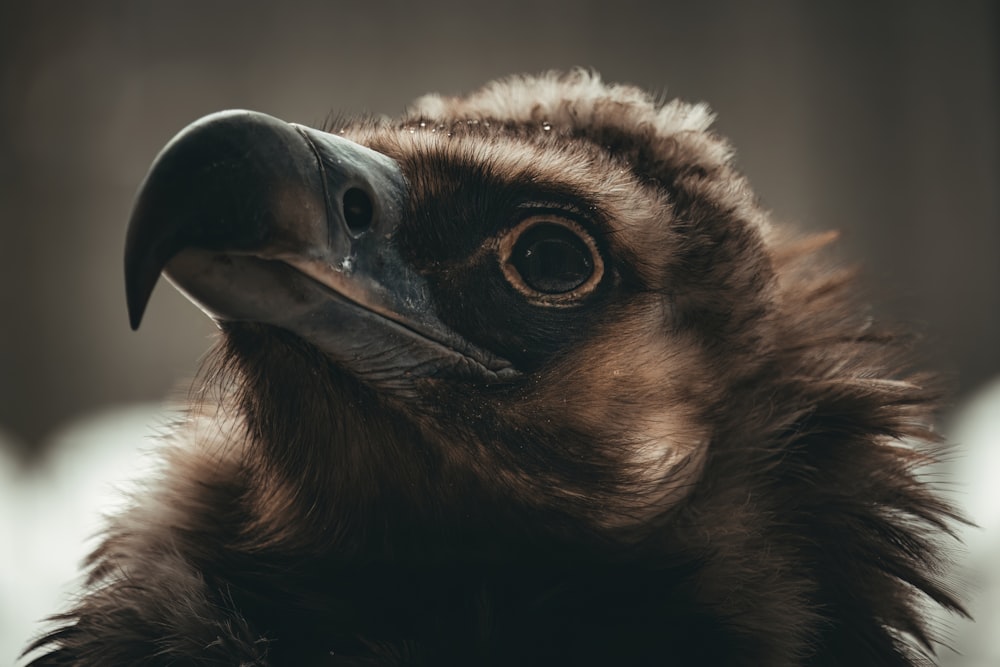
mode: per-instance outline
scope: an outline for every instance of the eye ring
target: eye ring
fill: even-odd
[[[535,304],[550,306],[571,306],[592,293],[603,277],[605,268],[602,256],[592,236],[578,222],[556,215],[546,214],[528,217],[509,230],[499,241],[498,250],[499,263],[504,276],[515,289]],[[522,275],[522,270],[526,268],[526,258],[532,249],[543,249],[546,242],[551,251],[580,253],[578,257],[569,257],[569,265],[562,265],[570,274],[560,274],[549,280],[540,280]],[[581,275],[580,283],[575,283],[574,271],[579,271]],[[582,276],[582,272],[589,269],[589,275]]]

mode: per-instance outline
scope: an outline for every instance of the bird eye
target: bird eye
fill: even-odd
[[[593,261],[588,247],[578,236],[564,226],[548,223],[542,223],[534,226],[521,235],[514,246],[510,261],[528,287],[545,294],[556,294],[569,292],[583,284],[593,272]]]
[[[524,221],[509,232],[501,242],[501,262],[504,274],[513,286],[530,298],[549,304],[564,303],[589,293],[600,279],[604,266],[592,238],[575,222],[559,218],[535,218]]]

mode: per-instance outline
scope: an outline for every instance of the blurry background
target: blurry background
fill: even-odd
[[[813,229],[842,229],[841,256],[865,265],[866,283],[881,315],[915,324],[924,333],[927,364],[953,373],[958,397],[950,428],[967,439],[966,474],[986,470],[974,450],[996,440],[1000,396],[983,393],[1000,371],[1000,7],[996,2],[658,2],[553,0],[471,4],[455,0],[279,3],[259,0],[0,2],[0,504],[0,600],[0,647],[0,664],[32,627],[24,624],[53,608],[28,586],[31,575],[50,587],[70,576],[38,554],[62,549],[49,541],[52,525],[89,526],[84,520],[52,524],[51,512],[98,503],[77,477],[113,478],[93,461],[131,460],[131,454],[83,457],[92,436],[132,453],[151,420],[149,408],[192,376],[214,328],[198,311],[167,286],[156,289],[140,333],[128,330],[122,283],[122,246],[132,197],[153,157],[175,132],[204,113],[242,106],[305,124],[320,124],[331,111],[397,114],[413,97],[426,92],[461,93],[503,74],[583,66],[596,68],[607,80],[629,82],[672,96],[708,101],[719,115],[717,128],[733,140],[742,167],[775,217]],[[954,642],[974,657],[986,650],[959,627]],[[979,498],[985,513],[1000,508],[1000,495]],[[53,501],[61,490],[73,500]]]

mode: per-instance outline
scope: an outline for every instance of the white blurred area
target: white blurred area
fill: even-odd
[[[152,473],[156,435],[173,416],[157,405],[141,404],[100,413],[72,424],[54,437],[49,457],[33,470],[23,469],[7,452],[14,450],[0,438],[0,534],[10,536],[0,547],[0,665],[13,664],[26,643],[46,627],[40,620],[66,606],[79,582],[79,565],[94,543],[104,515],[119,508],[132,482]],[[956,500],[978,526],[961,530],[966,547],[962,557],[967,601],[976,622],[963,621],[953,616],[942,616],[938,623],[954,652],[942,647],[938,656],[942,667],[995,667],[1000,665],[1000,380],[975,395],[955,416],[950,436],[960,447],[947,478]]]
[[[957,414],[950,432],[950,439],[957,444],[957,454],[948,474],[954,502],[963,509],[974,524],[960,531],[966,550],[963,556],[965,586],[963,592],[974,621],[958,621],[953,617],[941,619],[941,627],[949,629],[948,636],[955,652],[941,651],[941,667],[1000,667],[1000,378],[973,396]]]
[[[133,482],[153,474],[155,435],[171,418],[159,405],[139,404],[99,413],[79,420],[54,435],[46,458],[29,470],[8,454],[15,449],[0,436],[0,535],[5,536],[0,544],[0,665],[13,665],[29,641],[48,626],[39,621],[67,607],[80,582],[80,564],[95,544],[105,514],[115,512],[124,505],[126,496],[134,487]]]

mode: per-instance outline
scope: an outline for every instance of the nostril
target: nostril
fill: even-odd
[[[373,218],[373,203],[369,195],[359,188],[350,188],[343,195],[343,208],[344,218],[351,233],[358,236],[370,228]]]

